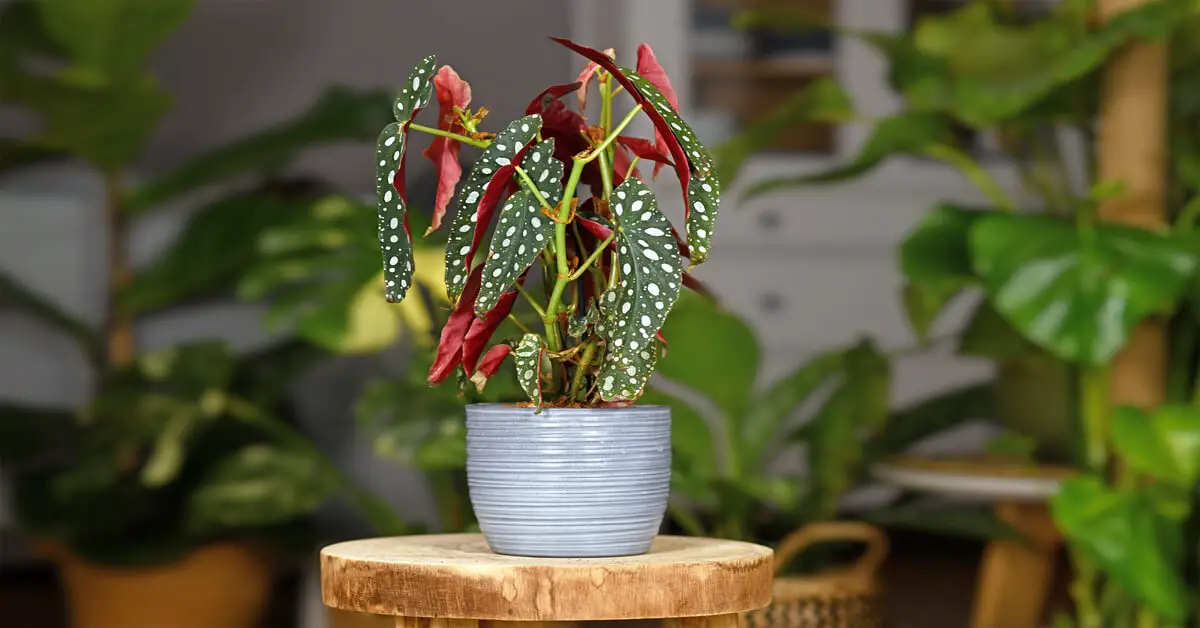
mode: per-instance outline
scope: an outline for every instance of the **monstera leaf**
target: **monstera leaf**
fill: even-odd
[[[496,306],[502,294],[511,290],[514,283],[532,264],[553,237],[555,223],[547,215],[555,211],[562,197],[561,181],[564,169],[561,163],[553,158],[555,142],[552,138],[539,143],[526,153],[521,163],[525,174],[521,179],[526,188],[510,198],[501,210],[491,245],[490,253],[484,265],[483,283],[475,302],[476,315],[482,317]]]
[[[1124,344],[1132,328],[1148,316],[1170,310],[1181,297],[1196,266],[1196,253],[1175,237],[1123,226],[1105,225],[1083,228],[1042,216],[993,215],[980,219],[970,231],[972,263],[996,309],[1026,337],[1064,360],[1095,365],[1106,364]]]
[[[1117,409],[1113,417],[1112,441],[1122,460],[1134,470],[1158,480],[1186,490],[1192,489],[1200,478],[1200,410],[1185,406],[1161,406],[1149,418],[1137,408],[1125,406]]]
[[[448,237],[445,254],[445,283],[449,298],[455,302],[462,294],[469,274],[472,256],[482,238],[482,232],[488,227],[476,210],[481,208],[485,195],[492,196],[492,208],[511,181],[511,174],[498,180],[496,176],[501,169],[510,174],[513,162],[541,130],[542,120],[539,115],[529,115],[512,122],[492,140],[471,170],[464,185],[459,190],[453,209],[453,225]]]
[[[1181,622],[1185,619],[1191,598],[1182,579],[1183,567],[1180,563],[1182,544],[1179,524],[1160,515],[1144,492],[1119,492],[1109,487],[1102,478],[1090,476],[1065,479],[1058,494],[1053,497],[1051,503],[1055,521],[1071,544],[1095,562],[1102,572],[1117,582],[1123,589],[1170,621]]]
[[[641,393],[655,366],[658,351],[655,338],[679,295],[684,270],[668,221],[659,210],[654,196],[642,181],[631,177],[615,189],[610,200],[615,226],[619,280],[605,291],[600,300],[602,318],[595,329],[608,342],[598,376],[600,395],[605,401],[634,400]]]
[[[900,268],[906,281],[903,294],[904,305],[911,325],[920,338],[927,337],[931,324],[949,302],[973,281],[968,237],[971,226],[983,212],[975,211],[949,204],[939,204],[927,213],[901,244],[899,252]]]
[[[415,66],[393,104],[393,112],[397,121],[384,128],[377,141],[377,171],[376,188],[378,211],[378,233],[382,251],[386,299],[391,302],[400,302],[409,291],[413,270],[412,247],[405,195],[405,150],[410,122],[431,99],[436,58],[429,55]]]

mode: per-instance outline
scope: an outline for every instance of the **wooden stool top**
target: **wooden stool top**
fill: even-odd
[[[606,620],[691,617],[730,614],[764,607],[770,603],[773,577],[773,552],[769,548],[749,543],[701,538],[658,536],[646,555],[612,558],[536,558],[496,555],[479,534],[451,534],[368,539],[330,545],[321,551],[322,596],[325,604],[336,609],[394,616],[458,619],[529,621]]]

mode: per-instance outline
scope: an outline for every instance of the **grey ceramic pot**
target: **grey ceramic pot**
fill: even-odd
[[[669,493],[671,464],[670,409],[664,406],[637,406],[626,408],[546,408],[538,415],[532,409],[504,404],[482,404],[467,406],[467,473],[471,502],[485,538],[494,552],[508,555],[547,557],[604,557],[646,554],[663,521]]]

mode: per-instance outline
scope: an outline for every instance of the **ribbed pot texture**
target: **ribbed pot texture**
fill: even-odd
[[[471,501],[482,531],[493,552],[510,555],[546,557],[608,557],[645,554],[659,529],[667,506],[671,469],[670,410],[664,406],[637,406],[626,408],[546,408],[538,415],[533,409],[504,404],[482,404],[467,406],[467,473]]]

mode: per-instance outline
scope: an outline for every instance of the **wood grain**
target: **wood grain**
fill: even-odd
[[[323,603],[335,609],[401,617],[521,621],[575,621],[674,618],[729,615],[766,606],[771,600],[774,555],[769,548],[747,543],[712,539],[659,536],[648,555],[611,558],[565,559],[505,556],[492,553],[480,534],[454,534],[371,539],[330,545],[321,552]]]

